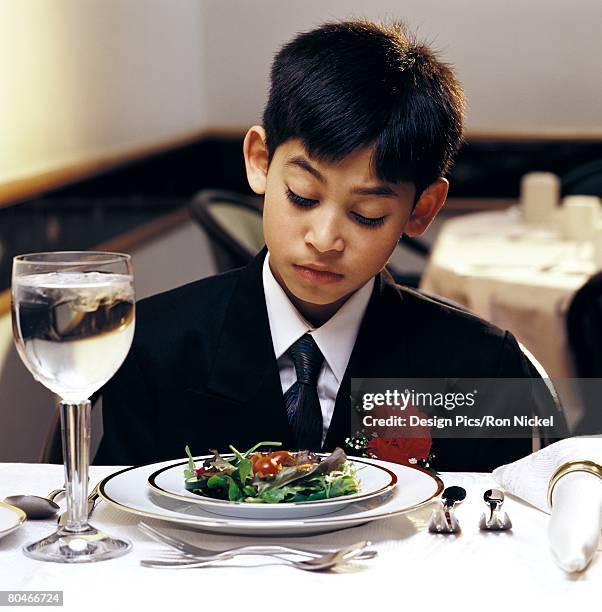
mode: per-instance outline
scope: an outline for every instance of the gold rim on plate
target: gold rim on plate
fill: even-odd
[[[27,517],[24,511],[19,508],[9,504],[5,502],[0,501],[0,506],[9,510],[13,512],[17,515],[17,523],[13,526],[7,529],[0,530],[0,537],[7,535],[22,525],[25,521]]]

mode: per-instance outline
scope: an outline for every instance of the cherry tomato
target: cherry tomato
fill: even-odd
[[[281,466],[274,462],[268,457],[264,457],[257,460],[253,464],[253,472],[263,476],[276,474],[281,470]]]

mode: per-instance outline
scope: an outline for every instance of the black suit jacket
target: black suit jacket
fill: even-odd
[[[136,328],[132,349],[117,375],[102,389],[104,435],[94,462],[98,464],[138,464],[183,457],[186,443],[196,455],[214,448],[227,450],[230,443],[242,450],[261,440],[278,440],[286,447],[292,444],[271,337],[262,281],[265,248],[248,266],[189,284],[138,302]],[[412,290],[395,285],[386,271],[378,275],[337,399],[324,450],[344,445],[344,438],[350,434],[350,378],[530,377],[534,372],[510,333],[504,332],[474,316],[432,300]],[[478,440],[434,439],[435,469],[487,471],[531,452],[531,439]]]

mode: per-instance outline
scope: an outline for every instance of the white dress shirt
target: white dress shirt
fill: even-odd
[[[337,394],[355,343],[361,322],[373,289],[374,277],[358,289],[330,319],[318,328],[313,326],[299,313],[275,278],[270,268],[268,252],[264,261],[262,278],[271,334],[275,356],[277,361],[283,394],[297,381],[293,360],[287,352],[290,346],[307,332],[311,334],[324,357],[317,383],[317,389],[323,420],[322,445],[326,438],[334,410]]]

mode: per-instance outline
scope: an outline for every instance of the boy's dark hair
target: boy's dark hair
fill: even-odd
[[[301,139],[311,157],[328,162],[339,161],[356,149],[374,145],[373,164],[375,175],[382,180],[393,183],[408,182],[415,184],[417,196],[429,185],[447,172],[462,140],[464,101],[462,89],[449,66],[439,60],[432,51],[409,36],[401,22],[383,25],[364,20],[323,24],[318,28],[298,35],[278,52],[272,65],[270,95],[262,117],[270,162],[277,146],[292,138]]]

